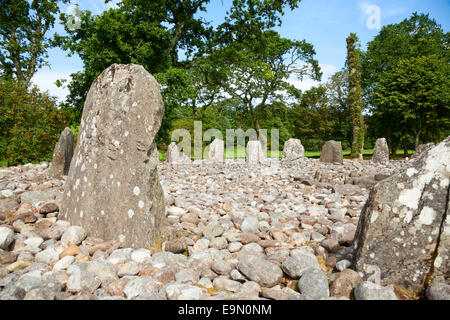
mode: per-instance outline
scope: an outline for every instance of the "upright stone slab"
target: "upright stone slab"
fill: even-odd
[[[374,149],[372,158],[372,162],[377,163],[384,164],[389,163],[389,150],[388,145],[385,138],[380,138],[376,140],[376,143]]]
[[[248,142],[246,150],[246,162],[252,164],[254,164],[262,162],[266,157],[264,154],[260,141],[256,140],[253,140]]]
[[[224,141],[220,139],[216,138],[209,146],[209,160],[215,162],[223,162],[224,160]]]
[[[336,141],[332,140],[328,141],[323,145],[320,156],[320,160],[321,162],[330,163],[343,163],[343,159],[342,146],[340,141]]]
[[[191,159],[184,153],[179,151],[177,144],[173,141],[168,147],[166,154],[166,162],[174,164],[186,164],[191,163]]]
[[[432,143],[422,144],[418,145],[415,151],[415,152],[411,158],[414,159],[416,159],[420,157],[425,151],[430,149],[431,148],[435,146],[435,144],[431,142]]]
[[[82,226],[90,236],[101,238],[105,240],[118,239],[123,246],[142,247],[150,245],[164,236],[165,214],[163,192],[157,173],[158,153],[154,139],[160,127],[164,110],[159,83],[141,66],[131,64],[125,65],[113,64],[102,73],[92,84],[84,106],[77,144],[70,168],[61,205],[60,216],[75,225]]]
[[[74,134],[70,128],[66,127],[62,132],[59,140],[54,149],[52,161],[48,171],[49,176],[57,179],[61,179],[61,177],[68,174],[74,150]]]
[[[378,183],[371,192],[361,214],[354,242],[355,250],[353,264],[356,270],[364,273],[366,277],[372,273],[380,273],[382,285],[397,285],[412,294],[419,295],[424,294],[428,281],[449,283],[450,263],[449,257],[450,253],[449,182],[450,176],[450,136],[435,147],[428,150],[417,160],[409,163],[410,167]]]
[[[303,145],[301,144],[301,140],[297,139],[292,139],[292,138],[285,142],[285,144],[283,150],[282,160],[290,161],[294,161],[299,159],[304,158],[304,150],[305,152]]]

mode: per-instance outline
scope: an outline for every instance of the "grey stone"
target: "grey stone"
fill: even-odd
[[[0,249],[7,250],[8,250],[11,244],[13,243],[14,239],[14,231],[9,228],[5,227],[0,227]]]
[[[190,157],[183,152],[180,152],[176,143],[172,142],[168,147],[167,149],[166,156],[166,160],[168,163],[179,164],[187,164],[191,163],[191,161]]]
[[[222,235],[224,231],[224,229],[219,221],[212,221],[207,225],[203,231],[205,237],[210,240],[214,238]]]
[[[261,141],[253,140],[248,142],[246,150],[246,162],[250,164],[256,164],[262,162],[266,159],[266,155],[264,154],[262,146],[260,142]]]
[[[372,158],[372,162],[376,163],[385,164],[389,163],[389,150],[388,145],[385,138],[379,138],[378,140],[377,138],[375,145]]]
[[[300,139],[292,139],[292,138],[285,142],[285,143],[282,156],[282,160],[291,161],[297,160],[303,158],[304,158],[304,151],[305,151]]]
[[[427,287],[426,291],[426,295],[427,299],[432,300],[450,300],[450,286],[449,284],[441,283],[432,283]]]
[[[282,264],[282,268],[284,272],[294,279],[299,279],[303,275],[305,271],[311,268],[320,269],[320,266],[315,256],[307,254],[297,254],[296,256],[292,256],[286,259]]]
[[[450,240],[448,211],[450,206],[448,201],[450,170],[450,136],[437,146],[424,152],[422,156],[415,161],[407,163],[408,167],[380,182],[373,189],[361,213],[354,241],[353,269],[364,274],[365,281],[376,272],[381,276],[381,285],[399,285],[411,295],[418,295],[425,290],[424,286],[428,276],[434,282],[445,282],[450,270]]]
[[[237,267],[240,272],[251,281],[254,281],[261,285],[261,286],[270,288],[278,284],[281,279],[283,274],[280,268],[275,264],[269,261],[262,257],[253,255],[241,255],[239,258],[239,262]]]
[[[298,287],[301,294],[305,295],[307,299],[317,299],[329,297],[328,277],[320,270],[316,268],[310,268],[305,270],[298,283]]]
[[[97,277],[102,283],[105,283],[109,281],[113,281],[117,279],[117,275],[118,271],[114,264],[109,261],[101,259],[97,259],[95,260],[90,262],[87,267],[87,271],[91,273]]]
[[[77,226],[70,226],[63,234],[61,238],[61,243],[66,246],[68,247],[72,245],[78,245],[86,238],[87,234],[84,228]]]
[[[59,255],[57,251],[54,248],[50,247],[36,254],[35,259],[38,262],[42,262],[50,265],[58,261],[59,259]]]
[[[257,218],[255,217],[249,217],[245,218],[241,225],[241,231],[245,233],[257,233],[259,230],[259,223]]]
[[[66,127],[62,132],[60,136],[59,140],[54,149],[52,160],[52,162],[48,170],[48,175],[53,178],[60,179],[69,172],[70,164],[73,156],[74,146],[74,135],[70,128]]]
[[[199,287],[191,285],[185,284],[170,284],[165,289],[167,297],[170,300],[200,300],[202,295],[202,291]]]
[[[132,299],[145,294],[156,294],[158,291],[157,287],[157,283],[152,277],[148,276],[142,276],[144,277],[139,277],[129,281],[125,287],[123,291],[127,299]]]
[[[130,261],[119,265],[117,273],[119,277],[128,276],[132,276],[138,274],[140,270],[138,263],[137,263],[134,261]]]
[[[90,236],[108,240],[118,239],[123,246],[136,247],[145,247],[164,237],[166,222],[163,191],[159,181],[157,166],[159,162],[158,153],[154,139],[160,127],[164,110],[159,83],[141,66],[131,64],[125,65],[113,64],[102,73],[93,83],[87,96],[80,125],[79,135],[67,178],[61,204],[60,216],[75,225],[83,227]]]
[[[219,277],[215,278],[213,281],[213,285],[217,290],[222,291],[226,290],[224,291],[236,292],[240,291],[242,285],[240,282],[232,280],[222,276]]]
[[[220,139],[216,138],[209,146],[209,160],[215,162],[223,162],[224,160],[224,141]]]
[[[183,283],[194,284],[198,282],[200,278],[200,274],[194,269],[183,269],[181,270],[175,274],[175,278],[178,283]]]
[[[370,282],[365,281],[360,283],[355,287],[354,292],[355,298],[358,300],[398,300],[395,294],[392,286],[387,287],[383,287],[377,284]]]
[[[331,141],[327,141],[323,146],[320,155],[320,160],[321,162],[330,163],[343,163],[343,159],[342,146],[340,141],[336,141],[332,140]]]
[[[29,191],[25,192],[20,195],[21,201],[21,203],[27,203],[32,205],[37,208],[39,202],[47,202],[51,201],[55,199],[55,195],[53,193],[45,191]]]

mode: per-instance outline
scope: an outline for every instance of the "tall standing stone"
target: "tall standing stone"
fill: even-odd
[[[450,220],[449,216],[450,142],[450,136],[435,147],[428,150],[417,160],[410,163],[410,167],[378,183],[371,192],[361,214],[354,242],[355,251],[353,263],[356,270],[363,273],[367,276],[371,273],[379,273],[382,285],[397,285],[412,294],[419,295],[423,294],[429,282],[445,283],[449,284],[450,262]]]
[[[48,171],[49,176],[54,178],[61,179],[63,176],[68,174],[74,150],[74,134],[70,128],[66,127],[62,132],[59,140],[54,149],[52,160],[52,162]]]
[[[215,162],[223,162],[224,160],[224,141],[220,139],[216,138],[209,146],[209,160]]]
[[[164,235],[165,215],[163,192],[157,173],[158,153],[154,139],[160,127],[164,109],[159,84],[142,66],[131,64],[125,65],[113,64],[102,73],[92,84],[84,105],[78,140],[66,183],[60,211],[61,217],[68,220],[74,225],[82,226],[90,236],[98,237],[105,240],[118,239],[123,246],[144,247],[161,240]]]
[[[252,164],[263,162],[266,157],[264,154],[260,141],[256,140],[253,140],[248,142],[246,150],[246,162]]]
[[[166,154],[166,162],[174,164],[186,164],[191,163],[191,159],[184,153],[179,151],[177,144],[173,142],[168,146]]]
[[[331,141],[327,141],[323,146],[320,155],[320,160],[321,162],[330,163],[343,163],[343,159],[342,146],[340,141],[336,141],[332,140]]]
[[[282,160],[290,161],[294,161],[299,159],[304,158],[304,150],[305,152],[303,145],[301,144],[301,140],[297,139],[289,139],[287,142],[286,140],[283,150]]]
[[[389,150],[388,145],[385,138],[380,138],[376,140],[376,143],[374,149],[372,158],[372,162],[377,163],[384,164],[389,163]]]

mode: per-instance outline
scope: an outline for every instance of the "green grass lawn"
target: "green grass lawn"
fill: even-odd
[[[225,159],[238,158],[245,158],[246,154],[246,148],[242,146],[235,146],[234,148],[230,148],[225,150]],[[320,151],[305,151],[305,156],[309,158],[320,158]],[[364,150],[364,160],[370,160],[373,154],[373,149]],[[397,150],[397,152],[393,159],[399,159],[404,157],[403,150]],[[159,153],[159,158],[162,162],[166,160],[166,156],[165,152],[161,151]],[[343,150],[343,154],[345,158],[350,158],[351,150]],[[282,151],[278,151],[278,153],[273,156],[280,158],[282,157]],[[268,157],[272,157],[272,152],[271,150],[268,150]],[[409,150],[408,155],[414,154],[414,150]],[[192,157],[193,161],[195,159]]]
[[[246,147],[238,146],[233,148],[227,149],[225,152],[225,158],[229,159],[232,158],[245,158],[246,152]],[[316,151],[305,151],[305,156],[311,158],[320,158],[320,152]],[[364,160],[370,160],[373,153],[373,149],[364,150]],[[398,150],[395,156],[394,155],[394,160],[400,159],[404,157],[403,150]],[[166,161],[166,153],[160,150],[159,155],[159,161]],[[0,159],[0,167],[6,167],[8,161]],[[350,150],[344,150],[343,154],[345,158],[349,158],[350,154]],[[279,151],[275,156],[281,159],[282,155],[282,151]],[[268,149],[268,157],[272,157],[272,152]],[[408,155],[414,154],[414,150],[409,150]]]

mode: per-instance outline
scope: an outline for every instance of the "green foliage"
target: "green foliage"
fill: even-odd
[[[0,158],[6,158],[9,165],[15,165],[33,162],[47,161],[51,159],[54,147],[62,131],[68,122],[67,114],[57,109],[54,101],[45,94],[41,93],[37,87],[29,88],[22,83],[0,79],[0,112],[2,116],[0,119],[0,149],[1,151]]]
[[[410,67],[410,73],[403,73],[404,78],[402,86],[408,86],[412,88],[418,74],[411,64],[418,63],[423,67],[425,62],[442,70],[448,67],[449,59],[449,47],[450,33],[444,33],[443,28],[427,15],[414,13],[411,17],[399,23],[384,26],[378,35],[368,45],[367,52],[363,53],[361,62],[362,70],[362,82],[367,103],[374,116],[368,120],[369,129],[371,136],[386,137],[391,150],[395,150],[401,142],[406,145],[433,141],[437,142],[446,130],[448,135],[448,125],[436,118],[437,113],[425,111],[429,117],[427,122],[433,121],[437,127],[425,126],[429,129],[411,128],[411,112],[419,112],[417,118],[421,118],[424,112],[418,110],[414,105],[426,106],[419,100],[422,95],[431,97],[434,90],[441,91],[437,85],[423,86],[422,90],[431,90],[427,92],[411,92],[401,99],[404,103],[406,98],[413,99],[408,102],[411,111],[409,115],[403,111],[399,113],[387,106],[390,105],[397,109],[397,105],[392,98],[401,96],[394,90],[400,85],[394,75],[400,72],[399,67],[400,63]],[[411,60],[433,55],[442,62],[440,67],[429,60]],[[386,95],[385,99],[381,99],[378,93],[382,92]],[[388,83],[388,79],[396,81],[391,87]],[[425,72],[427,77],[431,76],[429,72]],[[437,134],[430,131],[438,131],[442,133]],[[440,85],[445,87],[445,81]],[[439,103],[445,103],[444,99]],[[405,110],[403,106],[399,108]]]
[[[360,60],[359,51],[357,47],[359,41],[357,35],[352,32],[347,39],[347,55],[348,77],[349,84],[347,100],[350,117],[350,120],[352,128],[352,138],[351,151],[352,158],[363,159],[365,126],[362,113],[363,107],[361,81]]]
[[[373,92],[373,99],[378,107],[374,111],[374,116],[381,119],[387,115],[396,122],[404,135],[411,135],[414,139],[415,146],[419,143],[421,135],[425,135],[429,140],[432,136],[439,140],[443,138],[443,128],[449,128],[450,120],[450,66],[446,60],[435,55],[399,60],[399,64],[388,71],[384,72]]]
[[[12,78],[28,83],[39,68],[46,65],[47,50],[53,46],[46,34],[54,25],[56,15],[59,11],[58,2],[68,2],[68,0],[2,0],[0,8],[0,76]]]

